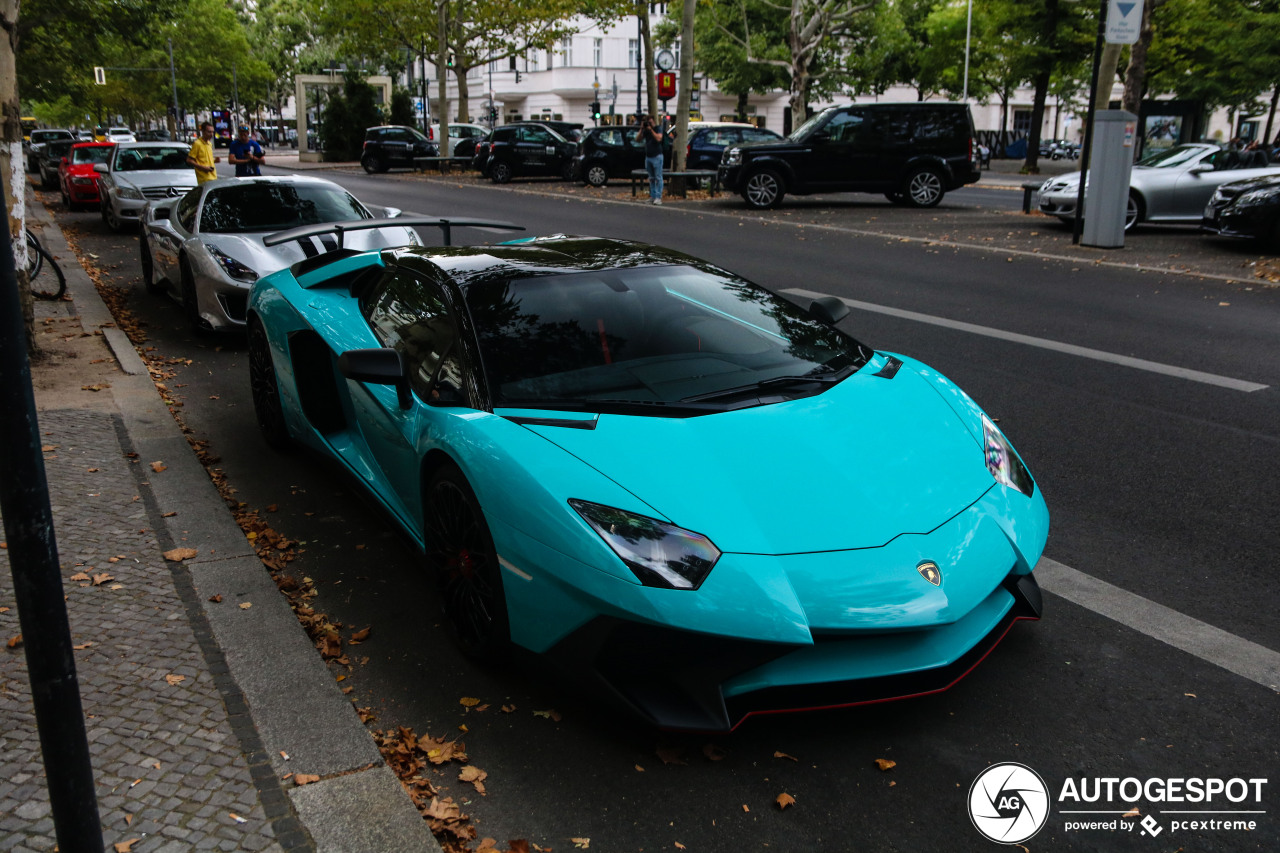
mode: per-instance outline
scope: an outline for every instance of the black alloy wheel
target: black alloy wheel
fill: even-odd
[[[933,207],[940,203],[945,193],[943,177],[933,168],[923,167],[914,170],[909,174],[903,185],[902,193],[907,204],[917,208],[928,208]]]
[[[250,319],[248,333],[248,354],[251,390],[254,409],[260,431],[267,445],[278,450],[287,449],[292,443],[283,411],[279,390],[278,379],[271,353],[268,335],[260,319],[256,315]]]
[[[756,209],[768,209],[778,207],[785,193],[785,188],[781,176],[773,170],[764,169],[753,173],[747,179],[742,189],[742,197],[749,207]]]
[[[593,164],[587,167],[585,177],[585,182],[592,187],[602,187],[606,185],[608,181],[608,173],[606,168],[601,164]]]
[[[427,567],[434,577],[441,599],[443,610],[452,628],[456,642],[467,656],[480,661],[493,662],[503,658],[510,642],[508,617],[497,555],[481,508],[465,477],[456,465],[449,463],[435,472],[426,488],[424,496],[424,542]]]
[[[193,275],[188,261],[184,255],[179,261],[180,273],[180,287],[182,308],[190,326],[197,332],[207,331],[211,326],[200,315],[197,294]]]
[[[388,167],[383,162],[381,157],[375,153],[368,153],[361,158],[361,164],[367,174],[374,174],[386,171]]]
[[[505,161],[499,160],[491,163],[490,168],[490,178],[494,183],[503,184],[510,182],[513,174],[511,166]]]
[[[147,292],[154,294],[162,293],[165,289],[155,278],[154,264],[147,240],[145,231],[139,235],[139,252],[143,283]]]

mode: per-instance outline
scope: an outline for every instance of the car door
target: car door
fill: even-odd
[[[881,142],[875,118],[868,110],[854,107],[835,112],[825,126],[810,138],[812,149],[808,158],[806,183],[813,188],[854,189],[859,184],[877,179],[881,154]]]
[[[388,156],[389,165],[401,167],[412,166],[413,162],[415,137],[407,129],[396,127],[385,131],[385,146]]]
[[[374,488],[411,529],[420,529],[422,513],[420,463],[427,450],[441,442],[459,408],[470,409],[475,385],[463,354],[457,316],[445,287],[404,268],[392,267],[362,303],[365,315],[378,341],[400,353],[409,374],[412,404],[402,408],[396,387],[348,381],[350,398],[360,439],[343,453],[364,452],[365,458],[353,463],[352,467],[375,480]]]
[[[1221,184],[1277,173],[1277,166],[1239,168],[1239,159],[1227,157],[1229,151],[1211,151],[1196,163],[1178,175],[1173,192],[1166,198],[1158,211],[1148,210],[1148,218],[1170,219],[1199,221],[1212,194]]]
[[[197,230],[197,214],[202,194],[198,187],[184,194],[171,208],[167,218],[144,224],[155,267],[155,277],[167,279],[176,286],[179,282],[179,260],[181,247],[186,241],[195,238]]]
[[[545,174],[557,172],[556,164],[558,151],[557,140],[547,128],[535,126],[523,126],[518,129],[516,144],[516,170],[522,174]]]

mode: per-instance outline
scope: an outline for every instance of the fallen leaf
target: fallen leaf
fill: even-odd
[[[465,765],[461,770],[458,777],[459,781],[472,784],[477,792],[483,796],[486,792],[483,782],[487,777],[487,772],[479,768],[469,765]]]
[[[198,551],[190,548],[176,548],[162,553],[166,560],[173,562],[180,562],[184,560],[193,558],[198,555]]]
[[[478,698],[468,697],[462,697],[459,701],[461,705],[467,708],[471,708],[481,703]]]
[[[507,705],[505,704],[501,706],[502,713],[512,713],[517,710],[517,707],[513,705]]]
[[[667,765],[688,765],[682,756],[682,750],[676,747],[659,747],[656,751],[659,758]]]
[[[129,813],[125,815],[126,825],[131,825],[133,817],[133,813]]]
[[[588,849],[590,844],[590,838],[572,838],[570,839],[576,848],[581,849]]]
[[[889,783],[889,787],[893,787],[897,785],[896,781],[890,781]]]
[[[1184,693],[1184,696],[1191,698],[1198,698],[1196,694],[1192,693]]]
[[[173,517],[177,515],[177,511],[171,511],[169,512],[162,513],[162,517],[167,518]]]
[[[371,627],[366,627],[366,628],[356,632],[352,635],[350,643],[357,644],[368,639],[371,633]]]
[[[1123,818],[1137,817],[1141,815],[1140,809],[1134,806],[1131,810],[1122,815]]]
[[[788,759],[794,761],[799,761],[796,757],[790,755],[784,752],[779,751],[775,751],[773,755],[774,758]]]
[[[320,781],[320,776],[315,774],[306,774],[298,773],[293,776],[296,786],[302,786]]]
[[[645,772],[645,768],[639,764],[635,764],[637,765],[634,765],[636,771],[639,772]]]
[[[14,649],[22,643],[22,635],[20,634],[10,638],[7,642],[7,648]]]
[[[239,609],[245,610],[249,609],[253,606],[251,602],[243,602],[238,605]]]
[[[134,838],[129,840],[121,842],[116,842],[113,846],[114,853],[130,853],[134,845],[142,839]]]
[[[888,771],[896,766],[896,762],[888,759],[876,759],[875,762],[876,766],[882,771]]]
[[[556,722],[561,721],[562,717],[559,713],[553,709],[543,711],[533,711],[534,716],[536,716],[550,719]]]
[[[716,744],[708,743],[702,747],[702,751],[705,757],[711,761],[720,761],[727,757],[728,751]]]
[[[162,461],[151,462],[150,467],[153,471],[157,473],[162,472],[168,468]]]
[[[107,581],[114,580],[114,577],[106,573],[102,573],[93,575],[93,586],[99,586]]]
[[[678,842],[673,842],[675,847],[682,850],[687,849],[686,846],[681,843],[677,841]]]
[[[185,676],[177,674],[170,674],[165,676],[166,681],[170,686],[175,686],[186,680]]]
[[[775,799],[781,811],[788,807],[795,804],[795,798],[784,792]]]
[[[210,602],[217,603],[221,603],[223,599],[222,598],[221,594],[217,594],[212,596],[208,599]]]
[[[742,806],[742,810],[747,813],[749,813],[750,809],[749,809],[748,805],[744,804]]]
[[[70,580],[75,581],[90,581],[93,579],[86,573],[82,572],[78,572],[70,577]]]
[[[95,644],[91,641],[81,644],[77,645],[73,645],[73,650],[83,650],[89,648]]]
[[[278,511],[278,504],[271,504],[266,507],[266,511],[273,513]]]

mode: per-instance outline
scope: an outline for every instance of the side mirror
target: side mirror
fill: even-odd
[[[823,130],[815,133],[810,137],[809,142],[817,144],[826,143],[831,141],[831,137],[829,132]]]
[[[94,171],[98,173],[105,174],[108,172],[108,165],[104,163],[95,163],[93,167]]]
[[[402,215],[402,210],[395,207],[384,207],[384,216],[389,219],[396,218]]]
[[[1199,175],[1215,171],[1214,166],[1209,164],[1198,164],[1189,170],[1191,174]]]
[[[402,355],[397,351],[389,348],[354,349],[343,353],[338,358],[338,370],[345,377],[355,381],[383,385],[392,385],[396,387],[398,404],[403,410],[412,406],[408,376]]]
[[[812,301],[808,308],[808,313],[817,320],[829,326],[833,326],[851,313],[848,305],[838,298],[830,296],[824,296]]]

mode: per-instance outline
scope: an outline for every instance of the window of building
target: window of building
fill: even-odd
[[[603,41],[600,37],[593,39],[593,65],[599,68],[602,64],[602,45]]]
[[[1013,112],[1013,129],[1015,133],[1029,133],[1031,126],[1032,111],[1025,109],[1015,109]]]
[[[561,40],[559,50],[562,60],[562,67],[569,67],[573,66],[572,37],[566,37]]]
[[[628,62],[627,67],[631,68],[635,68],[639,67],[639,41],[636,39],[630,39],[628,42]]]

